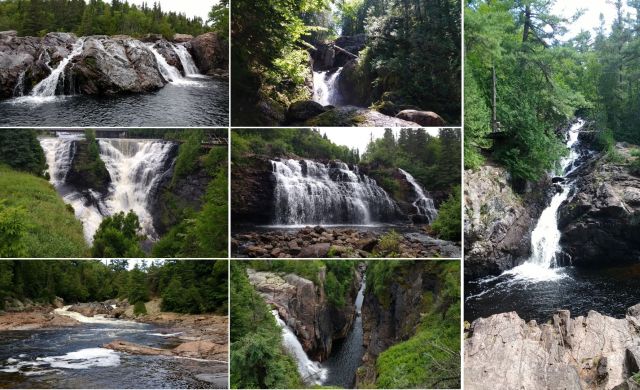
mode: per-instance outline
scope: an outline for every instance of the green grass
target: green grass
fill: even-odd
[[[0,165],[0,199],[4,199],[6,207],[22,207],[26,220],[27,231],[23,239],[27,250],[27,257],[39,258],[44,257],[54,258],[87,257],[89,253],[89,249],[83,235],[82,225],[63,201],[49,182],[33,175],[12,170],[5,165]]]

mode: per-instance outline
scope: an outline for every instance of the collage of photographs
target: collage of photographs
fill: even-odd
[[[640,390],[640,0],[0,0],[0,389],[268,389],[343,388],[509,390]]]

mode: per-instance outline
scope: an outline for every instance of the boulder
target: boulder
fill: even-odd
[[[334,127],[420,127],[417,123],[404,120],[398,118],[390,117],[371,109],[347,105],[334,108],[306,121],[304,125],[315,127],[321,127],[325,126]]]
[[[398,113],[395,117],[405,120],[411,121],[417,123],[422,126],[429,127],[438,127],[446,125],[445,121],[437,114],[433,112],[429,111],[422,111],[414,110],[408,109],[410,110],[404,110]]]
[[[217,68],[228,69],[228,48],[226,44],[222,42],[215,33],[210,32],[201,35],[195,38],[190,41],[190,51],[197,67],[198,67],[202,74],[207,74],[211,71]]]
[[[291,104],[287,112],[287,120],[290,124],[294,124],[303,122],[327,111],[322,105],[314,101],[308,100],[304,100],[302,101],[298,101]]]
[[[321,243],[317,244],[311,245],[310,246],[303,248],[299,255],[300,258],[326,258],[328,254],[331,245],[328,243]]]
[[[185,43],[190,41],[193,40],[194,37],[192,35],[188,34],[181,34],[177,33],[173,35],[172,41],[178,43]]]
[[[86,39],[82,53],[72,60],[71,69],[72,76],[76,79],[76,86],[81,93],[90,94],[112,95],[120,93],[143,92],[149,92],[163,87],[166,82],[160,72],[154,55],[142,42],[132,39],[115,39],[107,37],[95,36]]]
[[[164,39],[163,35],[161,34],[147,33],[141,40],[144,42],[156,42],[156,41]]]

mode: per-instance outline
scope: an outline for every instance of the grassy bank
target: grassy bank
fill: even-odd
[[[19,239],[24,249],[24,257],[86,257],[89,253],[89,249],[84,239],[82,225],[75,217],[72,209],[66,205],[51,185],[46,179],[13,170],[5,165],[0,165],[0,200],[4,201],[0,212],[0,216],[7,210],[11,211],[12,219],[20,224],[24,230]],[[1,235],[0,240],[5,238]]]

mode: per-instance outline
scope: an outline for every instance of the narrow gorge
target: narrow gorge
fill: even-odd
[[[349,260],[335,260],[322,263],[318,261],[309,266],[293,261],[247,262],[247,268],[240,267],[246,274],[237,277],[247,279],[248,285],[266,304],[263,321],[277,321],[271,347],[278,349],[291,359],[300,382],[298,386],[286,385],[284,381],[268,387],[311,387],[316,385],[355,388],[407,386],[424,386],[432,388],[445,388],[458,382],[459,360],[455,351],[459,349],[459,317],[453,312],[459,307],[455,300],[459,293],[451,283],[459,272],[459,262],[385,262],[360,262]],[[245,346],[245,339],[234,339],[232,335],[232,373],[243,370],[239,365]],[[397,373],[411,370],[416,364],[432,368],[426,372],[398,377]],[[243,311],[252,307],[233,306],[232,317],[242,318]],[[252,380],[238,372],[238,386],[250,384]],[[398,358],[397,352],[404,357],[392,367],[385,362]],[[432,351],[431,337],[436,337],[441,344]],[[232,303],[236,298],[239,306],[247,296],[234,296],[232,291]],[[261,372],[254,372],[249,377],[263,380]],[[254,305],[254,319],[263,311]],[[424,355],[432,353],[432,357],[424,359]],[[252,334],[246,333],[247,343]],[[385,273],[392,269],[395,275]],[[378,283],[388,283],[384,288]]]

